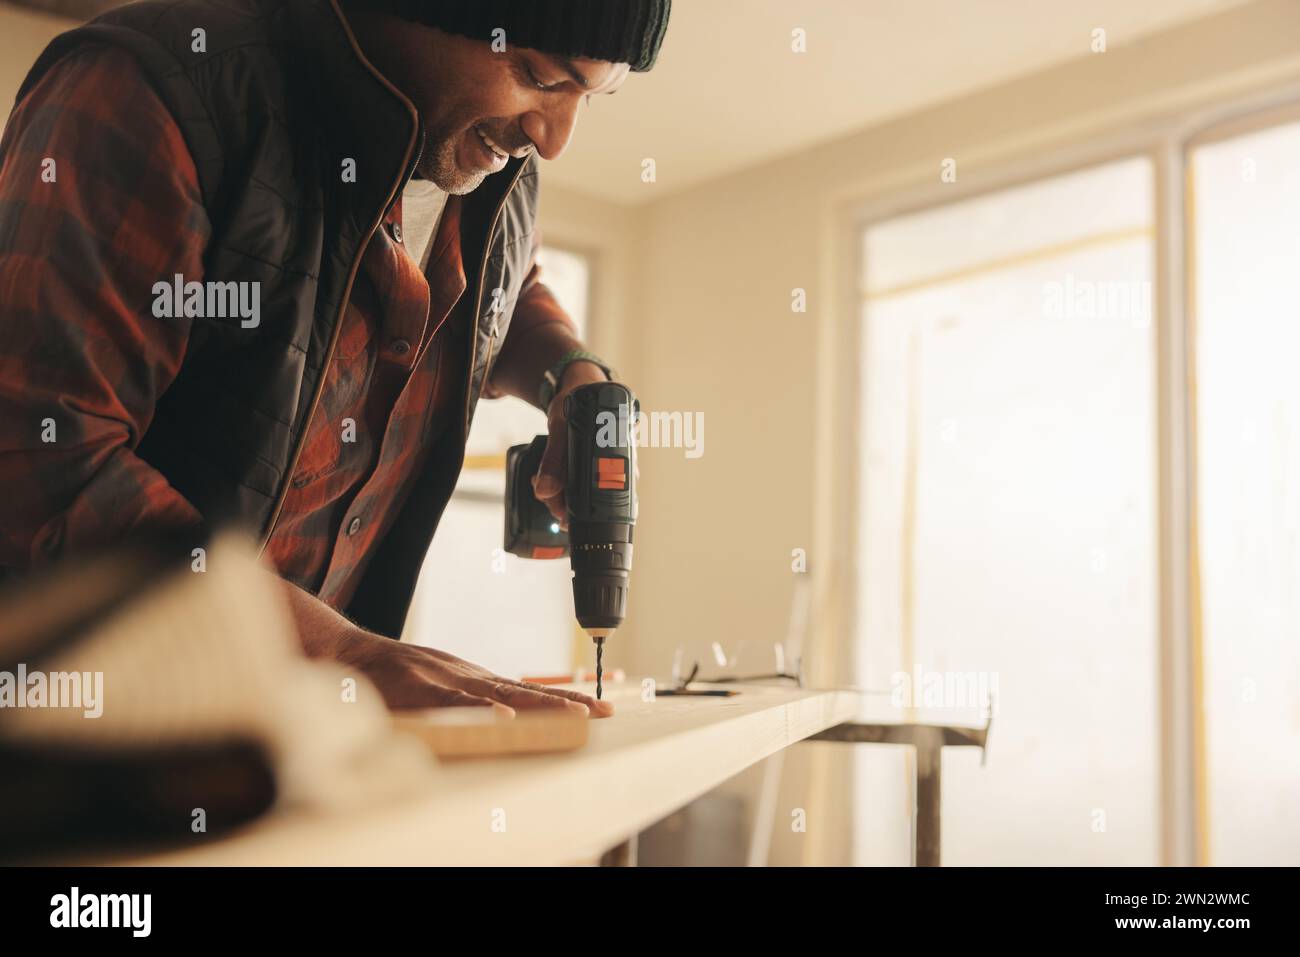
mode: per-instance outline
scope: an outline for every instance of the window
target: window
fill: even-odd
[[[1283,865],[1300,861],[1300,829],[1295,816],[1300,797],[1300,372],[1300,123],[1293,122],[1196,146],[1190,153],[1194,324],[1196,338],[1199,541],[1210,859],[1216,864]]]
[[[525,443],[547,429],[542,412],[516,398],[479,401],[467,445],[465,466],[424,563],[404,639],[439,648],[508,676],[572,672],[574,622],[568,561],[524,560],[502,552],[504,519],[505,453],[511,445]],[[546,284],[583,332],[586,325],[590,264],[585,255],[546,247],[538,254]]]
[[[1156,864],[1159,852],[1159,778],[1155,396],[1152,282],[1154,249],[1152,164],[1137,157],[875,223],[864,233],[864,346],[860,370],[864,446],[859,489],[858,684],[890,696],[895,720],[968,721],[991,695],[996,709],[989,764],[982,769],[974,750],[949,750],[944,754],[943,859],[945,864],[1038,864],[1045,859],[1072,864]],[[893,748],[857,748],[856,860],[863,864],[907,864],[910,780]]]

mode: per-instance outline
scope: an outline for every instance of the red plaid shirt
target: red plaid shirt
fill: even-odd
[[[428,447],[446,427],[457,428],[468,344],[463,324],[446,322],[466,286],[459,241],[460,196],[449,196],[429,254],[427,280],[410,254],[394,239],[401,227],[400,199],[368,246],[351,295],[321,401],[313,417],[283,508],[264,553],[284,577],[316,593],[338,607],[345,606],[359,583],[366,557],[397,515]]]
[[[15,109],[5,129],[0,170],[0,489],[0,567],[23,568],[75,547],[108,542],[148,528],[185,528],[201,520],[194,507],[133,451],[150,424],[155,401],[180,373],[190,321],[152,317],[152,285],[176,274],[202,281],[202,257],[210,232],[193,163],[177,126],[130,55],[100,46],[75,51],[48,72]],[[401,224],[400,200],[368,245],[348,305],[320,404],[311,420],[284,505],[263,554],[283,576],[342,608],[358,586],[369,555],[391,524],[434,441],[444,428],[456,428],[465,373],[466,330],[445,321],[466,287],[459,242],[460,198],[450,196],[432,244],[425,276],[394,236]],[[518,301],[512,328],[546,322],[572,323],[540,282],[535,262]]]

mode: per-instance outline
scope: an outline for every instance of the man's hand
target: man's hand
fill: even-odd
[[[532,480],[535,497],[545,504],[564,530],[568,529],[566,503],[564,491],[567,479],[567,426],[564,414],[564,396],[579,386],[587,383],[608,381],[608,377],[600,367],[589,361],[579,360],[566,367],[563,376],[547,411],[548,427],[548,440],[537,474]]]
[[[575,691],[561,690],[500,677],[478,666],[436,649],[402,643],[357,629],[355,633],[344,638],[335,656],[342,664],[355,666],[377,685],[390,709],[419,708],[441,706],[494,706],[511,714],[517,709],[561,709],[587,716],[606,717],[613,713],[612,704]]]
[[[505,678],[442,651],[403,643],[365,631],[310,593],[284,581],[301,644],[309,657],[331,658],[359,670],[376,685],[389,709],[455,706],[494,706],[512,715],[516,709],[560,709],[597,717],[613,715],[613,705],[579,692],[551,688]]]

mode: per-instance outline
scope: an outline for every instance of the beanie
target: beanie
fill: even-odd
[[[388,11],[401,18],[488,43],[499,37],[492,31],[505,30],[505,43],[563,56],[628,63],[635,72],[648,72],[654,64],[670,18],[671,0],[374,0],[371,5]]]

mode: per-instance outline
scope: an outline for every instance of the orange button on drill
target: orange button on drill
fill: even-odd
[[[625,459],[618,457],[610,458],[602,457],[597,460],[597,489],[607,489],[622,490],[626,488],[626,468]]]

